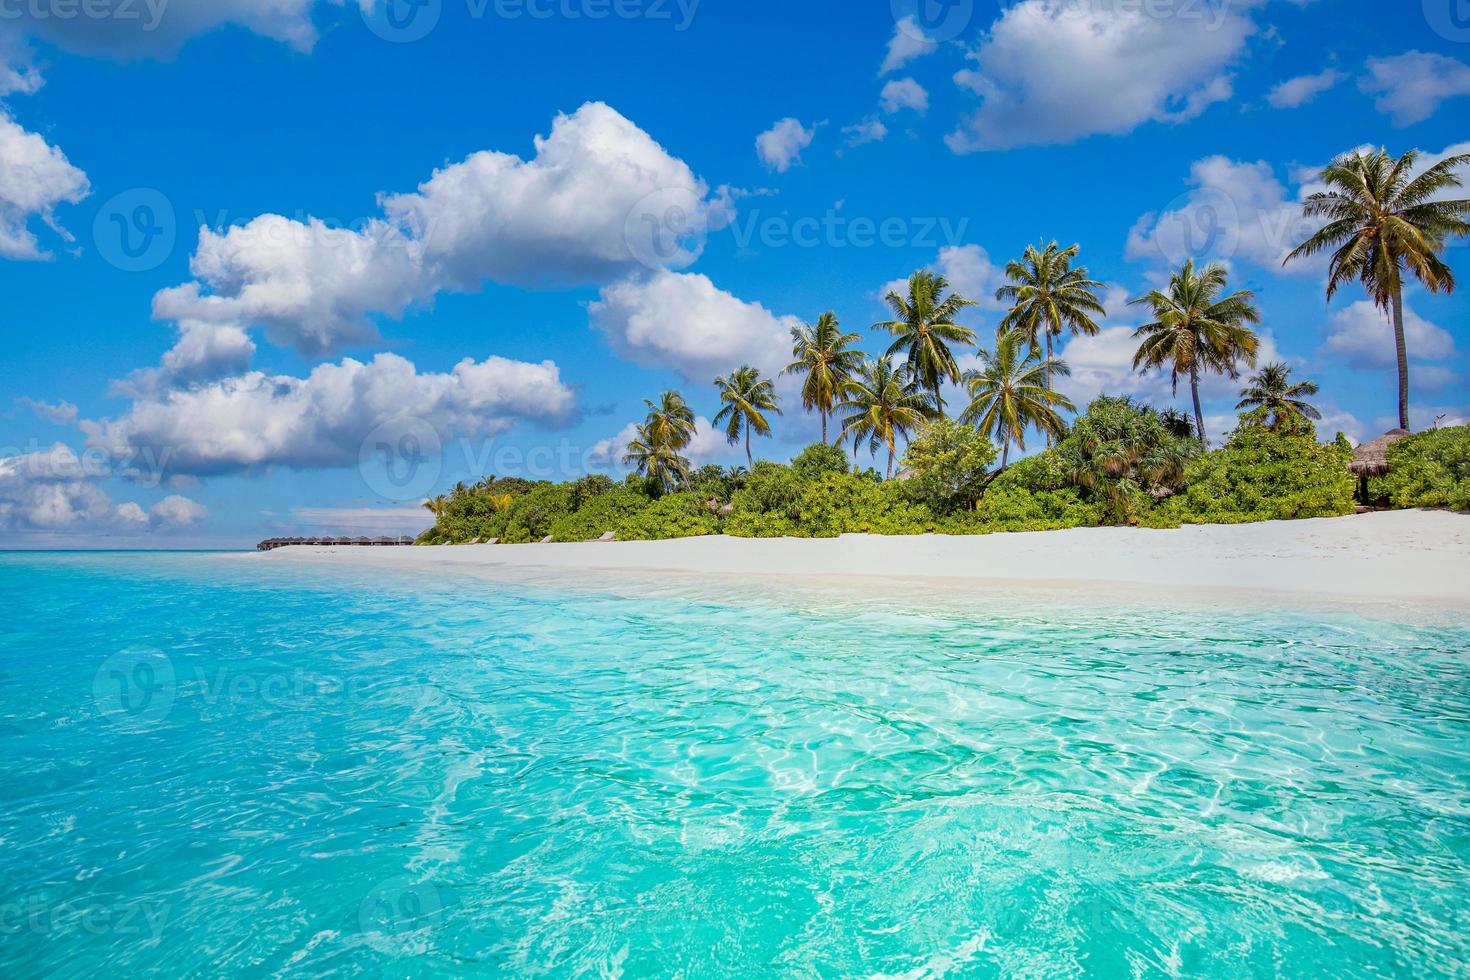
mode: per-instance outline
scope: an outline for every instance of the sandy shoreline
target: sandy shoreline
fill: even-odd
[[[810,580],[877,579],[974,583],[985,592],[1012,586],[1075,586],[1127,591],[1141,587],[1197,593],[1246,591],[1283,598],[1328,597],[1338,602],[1421,602],[1470,610],[1470,515],[1423,511],[1401,511],[1332,519],[1170,529],[1091,528],[1049,532],[962,537],[939,536],[889,537],[858,535],[815,540],[708,537],[659,542],[461,546],[422,548],[286,548],[260,556],[260,560],[432,569],[680,573],[686,576],[753,577],[765,580],[789,576]]]

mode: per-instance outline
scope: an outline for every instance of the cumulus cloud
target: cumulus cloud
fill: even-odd
[[[778,121],[769,129],[758,135],[756,142],[758,156],[769,169],[784,174],[792,165],[801,163],[801,154],[813,141],[817,127],[806,128],[796,118],[788,117]]]
[[[1366,64],[1366,73],[1358,84],[1362,91],[1375,97],[1375,109],[1389,117],[1395,126],[1407,126],[1427,119],[1437,111],[1443,101],[1470,94],[1470,65],[1441,54],[1411,51],[1394,57],[1370,58]]]
[[[1145,5],[1055,3],[1050,0],[1023,0],[1005,11],[970,57],[976,66],[956,73],[955,83],[981,97],[981,104],[946,140],[955,153],[1069,142],[1092,134],[1124,134],[1147,122],[1180,122],[1195,118],[1211,105],[1234,94],[1230,66],[1241,56],[1256,26],[1240,4],[1196,5],[1192,15],[1153,16]]]
[[[1306,104],[1343,81],[1346,76],[1335,68],[1329,68],[1319,73],[1297,77],[1282,82],[1271,89],[1267,96],[1267,101],[1273,108],[1282,109],[1296,108]]]
[[[117,459],[149,454],[175,475],[193,476],[260,471],[270,467],[339,467],[357,464],[364,439],[379,424],[406,417],[422,420],[443,435],[485,436],[503,434],[523,419],[553,427],[567,422],[575,412],[575,394],[562,380],[553,362],[534,364],[493,357],[479,363],[467,358],[446,373],[419,372],[410,361],[384,352],[366,364],[352,359],[317,366],[306,378],[271,375],[258,371],[187,387],[141,394],[126,414],[114,419],[82,422],[89,446]]]
[[[74,0],[31,0],[16,4],[7,18],[9,29],[44,39],[76,53],[124,58],[172,56],[186,40],[230,23],[307,52],[318,37],[311,15],[319,0],[89,0],[83,5]],[[320,0],[322,5],[343,6],[343,0]]]
[[[906,108],[922,114],[928,111],[929,105],[928,93],[918,82],[911,78],[892,80],[883,87],[880,97],[880,105],[885,112],[894,113]]]
[[[17,405],[31,411],[38,417],[58,425],[69,425],[75,422],[78,417],[79,411],[77,406],[64,400],[55,405],[23,396],[15,400]]]
[[[844,127],[842,131],[847,140],[849,146],[857,146],[872,142],[882,141],[888,134],[888,127],[880,120],[872,118],[850,126]]]
[[[1393,368],[1397,362],[1391,323],[1387,315],[1369,300],[1360,300],[1333,314],[1327,326],[1323,352],[1342,359],[1354,367],[1362,369]],[[1404,312],[1406,346],[1411,359],[1443,359],[1455,355],[1454,339],[1449,332],[1423,318],[1406,306]]]
[[[438,171],[413,193],[385,196],[382,215],[352,229],[332,227],[315,218],[300,222],[270,213],[219,234],[205,227],[190,267],[195,280],[158,293],[153,306],[157,318],[239,326],[263,325],[270,340],[314,357],[377,338],[373,314],[396,317],[442,290],[471,291],[487,280],[519,286],[544,287],[604,282],[642,266],[681,267],[697,258],[705,233],[728,220],[728,203],[638,127],[604,103],[588,103],[571,115],[558,115],[549,136],[536,138],[533,159],[484,150]]]
[[[48,259],[51,254],[41,246],[30,224],[37,218],[66,242],[73,239],[55,220],[54,209],[62,203],[77,204],[91,192],[87,174],[71,164],[63,152],[38,135],[25,130],[0,108],[0,257],[24,260]]]
[[[742,364],[750,364],[773,376],[789,361],[791,328],[799,322],[792,316],[778,316],[759,303],[747,302],[717,288],[707,276],[663,271],[608,285],[589,309],[593,326],[606,336],[616,352],[642,365],[671,368],[692,383],[703,383]]]
[[[60,442],[47,450],[0,458],[0,531],[80,531],[123,532],[175,528],[195,524],[207,517],[208,510],[196,502],[178,495],[167,496],[146,511],[137,502],[116,503],[100,485],[107,469],[95,459],[84,458]]]
[[[894,34],[889,42],[884,60],[880,68],[880,75],[885,75],[901,68],[916,59],[932,53],[937,49],[938,43],[927,36],[915,17],[909,16],[899,20],[896,25]]]

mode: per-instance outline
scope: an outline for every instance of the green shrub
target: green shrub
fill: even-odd
[[[1402,508],[1447,507],[1462,511],[1470,510],[1470,427],[1459,426],[1425,432],[1405,438],[1390,448],[1387,457],[1390,469],[1388,474],[1374,483],[1375,489],[1389,500],[1393,506]]]
[[[1189,463],[1185,475],[1186,487],[1163,505],[1164,515],[1185,523],[1231,523],[1337,516],[1353,513],[1355,481],[1347,468],[1352,455],[1339,443],[1321,444],[1311,423],[1301,419],[1274,430],[1245,415],[1224,448],[1200,456]]]
[[[906,494],[914,502],[925,504],[933,513],[942,514],[973,507],[983,492],[990,475],[989,470],[998,452],[985,436],[970,426],[948,419],[939,419],[927,425],[909,444],[901,462],[909,477],[901,483]]]
[[[550,533],[555,522],[571,513],[574,497],[571,487],[567,485],[539,484],[523,496],[517,497],[505,513],[503,525],[498,533],[489,536],[499,538],[503,544],[538,542]]]
[[[706,496],[690,491],[667,494],[651,504],[624,518],[615,529],[618,538],[625,541],[640,540],[660,540],[717,534],[721,532],[722,520],[708,509]]]
[[[792,460],[790,467],[797,479],[803,482],[815,481],[828,474],[847,474],[852,470],[845,450],[839,447],[821,444],[815,444],[806,448]]]
[[[897,485],[891,483],[880,485],[860,476],[844,473],[830,473],[805,486],[799,506],[799,514],[793,534],[802,537],[832,537],[852,533],[904,535],[932,532],[939,529],[939,523],[929,509],[908,499]]]
[[[615,531],[627,520],[650,506],[652,502],[646,495],[624,487],[618,487],[589,499],[577,511],[563,516],[554,522],[549,533],[559,542],[596,541],[609,531]]]
[[[1075,422],[1069,435],[1056,447],[1058,465],[1070,483],[1082,490],[1085,499],[1102,505],[1109,523],[1134,524],[1145,522],[1157,498],[1180,487],[1188,464],[1200,451],[1199,443],[1172,433],[1156,410],[1125,397],[1099,396]]]
[[[733,496],[734,513],[725,524],[725,533],[745,537],[779,537],[796,535],[801,516],[801,506],[805,485],[789,467],[769,462],[758,462],[752,470],[745,486]]]

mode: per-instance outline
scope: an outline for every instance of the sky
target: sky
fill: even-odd
[[[702,420],[691,453],[697,463],[744,462],[707,421],[719,409],[712,378],[747,363],[775,375],[790,359],[790,327],[831,310],[877,354],[885,291],[917,269],[937,270],[976,304],[964,321],[992,337],[1004,264],[1035,242],[1072,243],[1107,295],[1101,333],[1065,343],[1066,391],[1080,406],[1103,391],[1184,407],[1189,393],[1130,370],[1141,295],[1189,257],[1227,262],[1233,287],[1254,290],[1264,317],[1261,355],[1321,384],[1322,433],[1366,440],[1395,425],[1393,350],[1388,323],[1355,286],[1326,302],[1323,264],[1280,261],[1308,232],[1298,205],[1328,161],[1361,145],[1421,151],[1426,162],[1470,150],[1470,11],[1458,0],[902,0],[840,3],[751,0],[0,0],[0,548],[248,547],[272,535],[416,533],[430,523],[422,499],[491,473],[555,480],[622,471],[621,452],[648,399],[678,387]],[[1416,428],[1470,416],[1470,291],[1434,296],[1415,286],[1406,295]],[[758,455],[784,460],[819,437],[790,377],[779,382],[786,412]],[[1233,426],[1236,383],[1220,377],[1204,385],[1206,425],[1216,441]],[[1470,277],[1470,241],[1447,251],[1460,278]]]

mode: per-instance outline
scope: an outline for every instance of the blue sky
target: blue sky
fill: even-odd
[[[883,290],[918,267],[939,269],[982,304],[969,315],[983,335],[1000,314],[989,300],[1004,262],[1037,240],[1077,242],[1095,278],[1110,284],[1104,333],[1067,345],[1074,399],[1118,391],[1169,402],[1168,381],[1127,370],[1138,313],[1125,304],[1188,254],[1229,261],[1235,285],[1259,292],[1268,353],[1321,383],[1326,431],[1370,438],[1393,424],[1392,345],[1386,322],[1352,289],[1327,306],[1320,267],[1279,268],[1301,230],[1295,202],[1333,155],[1366,143],[1438,156],[1469,149],[1470,21],[1453,0],[1382,5],[1354,0],[1046,0],[803,4],[714,0],[391,0],[130,0],[0,0],[0,276],[6,356],[0,360],[0,546],[243,546],[268,535],[417,531],[416,497],[489,471],[568,480],[591,468],[610,472],[645,397],[679,386],[703,418],[717,410],[711,378],[744,362],[776,369],[789,358],[788,327],[831,308],[876,351]],[[1409,292],[1416,426],[1469,416],[1467,295],[1435,296]],[[761,454],[782,459],[816,438],[817,424],[788,396],[788,415]],[[1211,432],[1231,427],[1231,384],[1206,387]],[[699,461],[734,462],[741,454],[707,431],[694,444]],[[1450,249],[1451,266],[1469,276],[1466,242]]]

